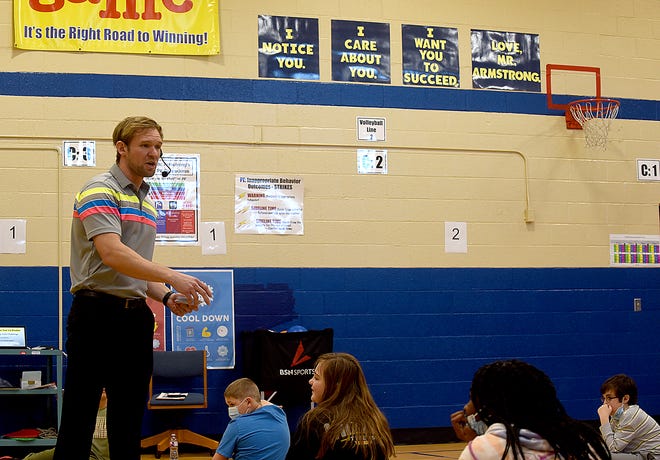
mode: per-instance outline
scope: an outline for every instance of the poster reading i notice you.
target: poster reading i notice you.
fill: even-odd
[[[259,77],[319,80],[319,53],[318,48],[319,42],[318,19],[260,15],[258,19],[259,43]]]

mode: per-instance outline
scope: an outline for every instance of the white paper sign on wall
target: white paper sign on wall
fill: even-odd
[[[388,174],[387,159],[387,150],[363,149],[357,149],[357,170],[358,174]]]
[[[660,181],[660,160],[648,159],[637,159],[637,177],[638,181]]]
[[[356,125],[357,131],[357,136],[358,140],[373,141],[385,141],[385,134],[386,118],[379,118],[357,117]]]
[[[22,219],[2,219],[0,222],[0,253],[11,254],[26,254],[26,220]]]
[[[202,222],[200,232],[200,237],[202,248],[202,255],[208,255],[227,254],[225,226],[224,222]]]
[[[92,167],[96,165],[96,150],[95,141],[89,140],[85,140],[75,141],[69,140],[67,141],[63,141],[63,162],[64,166]]]
[[[467,253],[467,226],[465,222],[445,222],[445,252],[450,253]]]

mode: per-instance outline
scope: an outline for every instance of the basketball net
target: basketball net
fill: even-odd
[[[590,99],[577,100],[569,103],[570,112],[573,118],[581,125],[585,135],[585,143],[587,147],[597,149],[605,150],[607,147],[607,141],[609,129],[612,120],[617,117],[620,105],[619,100],[609,99],[592,98]]]

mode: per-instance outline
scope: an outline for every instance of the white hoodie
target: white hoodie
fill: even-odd
[[[506,429],[504,425],[500,423],[495,423],[490,426],[485,434],[477,437],[467,445],[461,454],[458,460],[501,460],[506,444]],[[531,431],[522,428],[519,435],[520,444],[523,450],[524,460],[548,460],[555,458],[555,452],[547,441]],[[509,452],[507,454],[507,460],[513,459],[513,454],[510,446]]]

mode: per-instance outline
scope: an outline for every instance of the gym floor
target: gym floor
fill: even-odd
[[[465,446],[465,443],[444,443],[442,444],[401,445],[396,445],[396,455],[395,460],[430,460],[430,458],[444,459],[448,459],[452,460],[457,459]],[[187,460],[207,460],[210,458],[207,452],[200,452],[188,453],[184,451],[179,453],[179,458]],[[155,458],[153,454],[143,454],[140,460],[151,460]],[[168,452],[164,452],[161,456],[161,459],[165,459],[169,456]]]
[[[396,448],[397,460],[422,460],[431,458],[446,459],[458,459],[466,444],[464,443],[444,443],[442,444],[403,445],[397,445]]]

